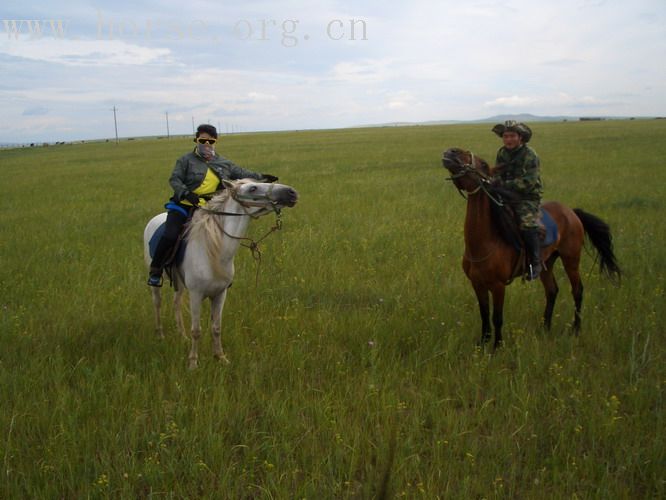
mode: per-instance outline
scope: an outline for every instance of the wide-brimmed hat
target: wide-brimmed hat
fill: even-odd
[[[514,120],[508,120],[503,124],[498,124],[493,127],[492,131],[500,137],[502,137],[503,133],[508,131],[517,133],[521,136],[523,143],[527,143],[531,139],[532,133],[531,129],[524,123],[520,123]]]

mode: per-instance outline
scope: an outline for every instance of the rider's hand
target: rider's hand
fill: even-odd
[[[183,197],[194,206],[197,207],[199,204],[199,196],[194,193],[190,192]]]
[[[278,181],[278,177],[270,174],[262,174],[263,178],[262,177],[262,181],[269,183],[277,182]]]

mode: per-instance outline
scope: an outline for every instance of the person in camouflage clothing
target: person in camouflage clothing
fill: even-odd
[[[502,124],[495,125],[492,130],[496,134],[503,139],[503,146],[497,151],[496,164],[492,172],[492,184],[511,191],[517,195],[517,199],[509,202],[517,217],[521,234],[524,242],[528,259],[527,280],[535,280],[541,273],[541,263],[538,218],[543,186],[540,176],[540,161],[536,152],[527,145],[532,135],[531,129],[527,125],[510,120]]]

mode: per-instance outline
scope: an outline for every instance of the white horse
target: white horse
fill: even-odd
[[[263,183],[248,179],[236,181],[223,181],[226,189],[218,193],[203,207],[195,211],[185,234],[187,244],[182,262],[173,271],[172,275],[175,292],[174,305],[177,326],[182,336],[187,338],[181,310],[182,298],[185,289],[189,289],[191,313],[191,348],[188,359],[190,370],[198,366],[198,345],[201,335],[200,318],[202,302],[206,297],[211,300],[212,335],[214,356],[219,360],[228,363],[221,344],[221,316],[228,289],[234,277],[234,258],[245,236],[250,220],[272,212],[279,214],[282,207],[296,205],[298,193],[288,185]],[[144,257],[148,268],[151,261],[149,243],[154,233],[166,220],[166,213],[161,213],[150,220],[144,231]],[[161,288],[151,287],[157,334],[164,337],[161,319]]]

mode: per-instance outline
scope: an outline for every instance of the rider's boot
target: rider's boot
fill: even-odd
[[[521,231],[525,247],[527,258],[527,268],[525,273],[527,281],[531,281],[539,277],[542,269],[541,262],[541,257],[539,236],[537,227]]]

